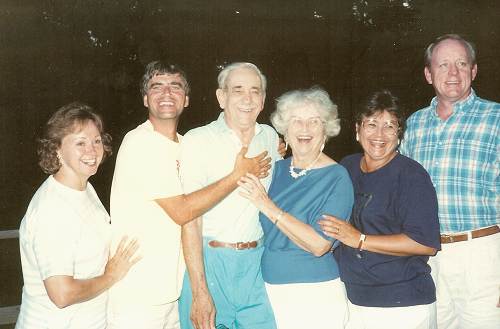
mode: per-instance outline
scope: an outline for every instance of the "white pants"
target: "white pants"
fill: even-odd
[[[122,309],[118,310],[108,309],[108,324],[107,329],[180,329],[178,309],[178,301],[160,305],[139,307],[128,309],[130,310]]]
[[[435,303],[424,305],[420,305],[404,307],[368,307],[355,305],[348,301],[349,317],[349,322],[345,329],[436,329],[436,307]]]
[[[338,279],[330,281],[313,283],[279,284],[266,284],[266,290],[272,307],[274,312],[276,322],[278,329],[304,329],[308,328],[321,329],[343,329],[347,318],[347,309],[345,289],[344,284]]]
[[[500,308],[496,307],[499,300],[500,290],[500,232],[489,236],[473,239],[468,241],[442,244],[442,250],[438,252],[436,256],[431,258],[429,262],[432,268],[432,275],[436,284],[437,292],[437,317],[439,329],[500,329]]]

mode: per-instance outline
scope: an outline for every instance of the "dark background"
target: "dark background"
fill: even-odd
[[[0,9],[0,230],[17,229],[31,197],[45,177],[37,165],[35,141],[50,114],[63,105],[76,100],[88,103],[103,114],[108,130],[113,137],[116,152],[125,133],[145,120],[147,111],[143,108],[138,86],[145,64],[156,59],[165,59],[181,65],[187,73],[192,87],[191,104],[182,117],[179,129],[181,133],[215,119],[219,110],[215,99],[216,76],[220,67],[234,61],[250,61],[259,66],[269,80],[265,110],[260,117],[260,122],[268,122],[269,115],[274,109],[274,99],[286,91],[318,84],[324,87],[338,105],[342,124],[342,133],[327,144],[326,152],[336,160],[357,150],[353,130],[353,113],[359,101],[375,90],[387,88],[395,93],[409,113],[428,104],[433,95],[433,89],[425,81],[423,74],[423,50],[434,38],[444,33],[460,33],[477,44],[479,73],[473,86],[481,97],[499,101],[500,74],[500,1],[430,0],[350,0],[268,1],[122,0],[51,0],[1,0]],[[0,307],[19,304],[22,280],[16,239],[0,240]],[[107,208],[115,157],[102,164],[99,173],[91,180]]]

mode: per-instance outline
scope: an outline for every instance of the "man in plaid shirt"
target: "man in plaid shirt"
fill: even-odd
[[[437,290],[437,316],[439,329],[469,328],[500,329],[500,225],[500,104],[479,98],[471,88],[471,84],[477,74],[476,53],[473,45],[458,35],[443,35],[429,45],[425,53],[425,76],[428,83],[433,85],[436,95],[429,106],[415,113],[408,119],[406,133],[400,148],[401,153],[420,162],[426,169],[431,177],[438,197],[442,250],[430,261]]]

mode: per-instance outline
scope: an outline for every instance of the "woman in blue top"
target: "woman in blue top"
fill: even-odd
[[[435,306],[435,288],[427,262],[430,255],[434,255],[440,247],[440,242],[436,194],[429,176],[423,167],[415,161],[397,153],[399,139],[403,134],[403,120],[397,104],[397,99],[387,90],[372,95],[366,105],[357,116],[356,125],[357,138],[365,153],[352,155],[342,159],[341,164],[346,167],[351,177],[355,194],[355,201],[350,224],[328,216],[319,224],[328,235],[341,241],[342,245],[334,251],[339,264],[341,279],[346,285],[350,317],[348,329],[396,328],[401,329],[436,329]]]
[[[271,115],[271,122],[292,149],[292,157],[277,162],[268,195],[256,177],[249,175],[240,181],[240,185],[245,190],[240,193],[253,202],[261,211],[260,219],[264,233],[265,250],[262,259],[262,272],[266,287],[275,315],[278,328],[283,329],[309,328],[322,329],[344,328],[346,317],[346,304],[345,289],[339,278],[338,266],[330,252],[334,239],[324,234],[318,224],[318,220],[325,214],[330,214],[338,218],[348,219],[351,211],[353,202],[352,185],[347,171],[322,152],[327,138],[338,135],[340,128],[336,105],[332,103],[327,92],[316,87],[306,90],[297,90],[286,93],[277,100],[277,110]]]

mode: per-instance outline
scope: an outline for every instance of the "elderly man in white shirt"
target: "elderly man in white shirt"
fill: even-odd
[[[178,155],[180,136],[177,132],[179,117],[189,103],[189,85],[185,74],[178,66],[156,61],[147,65],[142,81],[143,104],[148,110],[148,120],[126,134],[118,152],[111,192],[111,220],[113,232],[116,237],[127,235],[138,239],[142,258],[130,272],[127,279],[114,286],[109,295],[108,328],[113,329],[131,328],[152,329],[178,329],[179,325],[177,304],[184,271],[184,265],[181,247],[181,225],[199,216],[209,209],[237,186],[238,178],[250,171],[256,172],[263,178],[269,168],[269,159],[265,159],[265,152],[254,158],[245,158],[246,147],[240,148],[231,159],[235,165],[216,181],[202,190],[187,195],[183,194],[178,175]]]
[[[260,262],[263,249],[262,240],[263,233],[258,218],[259,210],[235,190],[201,217],[183,226],[183,246],[189,277],[185,278],[179,305],[181,329],[194,329],[231,328],[276,329],[274,317],[265,290],[260,270]],[[257,154],[263,151],[268,151],[274,162],[280,158],[278,151],[278,136],[271,126],[255,123],[264,106],[266,83],[265,77],[255,65],[250,63],[233,63],[222,70],[218,77],[219,88],[216,93],[219,104],[223,111],[217,120],[205,126],[189,131],[184,137],[181,152],[181,178],[185,192],[197,190],[220,179],[229,173],[234,164],[234,157],[243,145],[248,145],[248,155]],[[271,179],[271,175],[261,181],[267,189]]]

